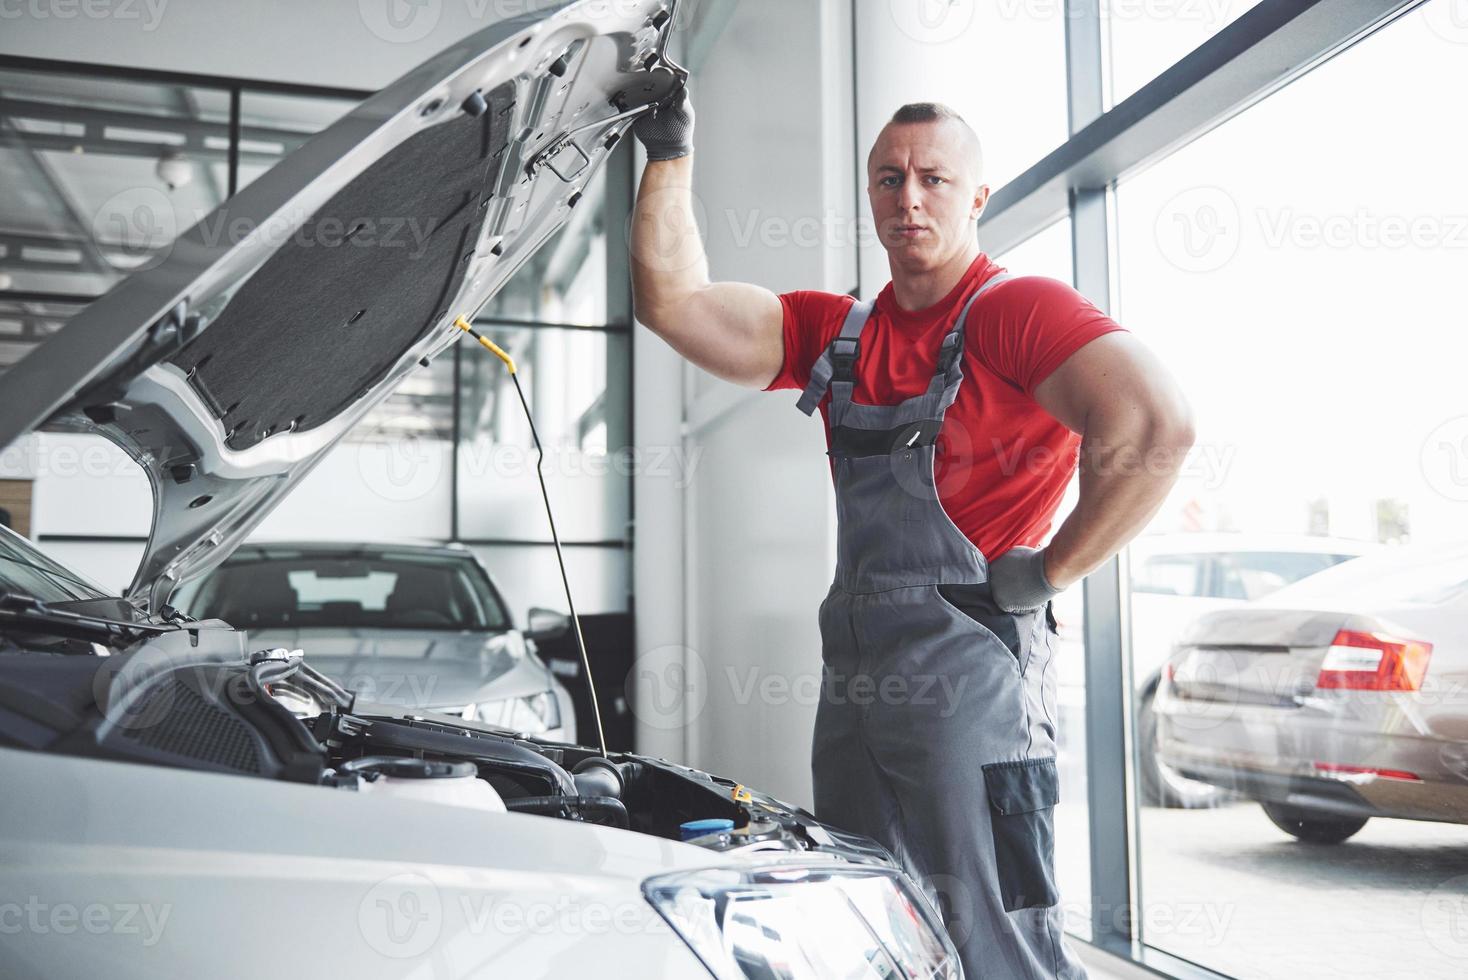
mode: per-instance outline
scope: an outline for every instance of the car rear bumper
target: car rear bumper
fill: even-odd
[[[1248,798],[1350,816],[1391,817],[1468,824],[1468,769],[1463,765],[1466,746],[1429,736],[1403,735],[1322,709],[1236,704],[1203,710],[1160,693],[1157,703],[1159,760],[1180,774],[1232,790]]]

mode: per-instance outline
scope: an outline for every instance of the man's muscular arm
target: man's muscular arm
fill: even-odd
[[[1034,398],[1045,410],[1082,437],[1079,465],[1079,502],[1043,551],[1043,574],[1055,589],[1064,589],[1109,559],[1146,526],[1163,504],[1195,439],[1192,411],[1182,391],[1161,361],[1130,332],[1111,332],[1088,343],[1071,355],[1035,389]]]
[[[689,360],[718,377],[741,385],[762,388],[771,383],[784,365],[783,312],[778,295],[762,287],[737,282],[709,282],[707,258],[693,216],[691,132],[693,116],[684,92],[679,101],[659,111],[659,116],[640,119],[635,132],[649,149],[649,160],[642,177],[632,218],[631,241],[633,295],[636,318]],[[669,139],[669,134],[681,135],[681,140]]]

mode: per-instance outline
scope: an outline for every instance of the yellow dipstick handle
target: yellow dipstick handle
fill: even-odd
[[[505,363],[510,374],[516,374],[516,366],[513,358],[504,350],[488,338],[477,332],[461,314],[454,321],[455,326],[468,333]]]

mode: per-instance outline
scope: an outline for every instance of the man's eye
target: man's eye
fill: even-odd
[[[881,182],[883,186],[895,186],[898,179],[894,176],[888,176],[890,177],[883,178]]]

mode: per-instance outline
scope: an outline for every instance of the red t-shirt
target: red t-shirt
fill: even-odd
[[[1045,411],[1032,397],[1035,387],[1077,349],[1103,334],[1123,329],[1070,286],[1045,277],[1023,275],[993,286],[974,304],[967,323],[962,365],[964,378],[936,443],[935,479],[941,504],[955,524],[992,561],[1015,545],[1040,546],[1077,465],[1081,437]],[[949,295],[926,309],[906,312],[897,306],[890,281],[878,296],[861,342],[852,399],[863,404],[891,405],[924,391],[934,375],[939,345],[974,289],[1004,269],[981,253]],[[785,359],[780,373],[765,390],[805,387],[813,364],[838,332],[853,300],[847,295],[804,290],[782,294]],[[823,420],[827,417],[829,394],[819,403]]]

